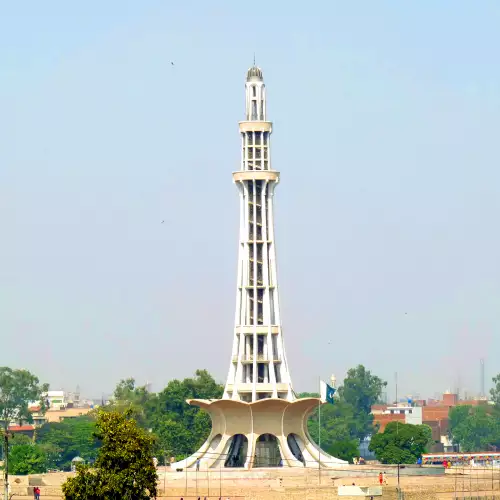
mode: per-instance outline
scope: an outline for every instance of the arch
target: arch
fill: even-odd
[[[244,467],[246,459],[248,447],[248,441],[247,437],[242,434],[236,434],[231,438],[229,446],[229,451],[224,464],[225,467],[235,468],[240,467]]]
[[[220,443],[222,439],[222,435],[221,434],[217,434],[217,435],[213,437],[210,443],[209,448],[207,452],[211,454],[216,450]]]
[[[288,446],[294,457],[305,465],[305,460],[302,451],[306,448],[302,440],[298,435],[294,433],[290,433],[287,437],[287,442]]]
[[[255,448],[254,465],[255,468],[272,467],[283,467],[283,462],[278,440],[276,436],[272,434],[261,434],[257,440]]]

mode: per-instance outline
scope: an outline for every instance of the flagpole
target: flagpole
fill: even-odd
[[[318,480],[320,485],[321,483],[321,378],[319,378],[320,391],[320,395],[318,407],[318,438],[319,450],[318,471]]]

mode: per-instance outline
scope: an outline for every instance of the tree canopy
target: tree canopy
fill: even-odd
[[[451,409],[449,415],[449,434],[455,444],[459,445],[462,452],[486,451],[491,448],[500,444],[500,422],[493,408],[486,406],[458,406]]]
[[[48,384],[40,384],[39,379],[27,370],[20,370],[7,367],[0,367],[0,419],[6,431],[11,422],[26,423],[30,423],[33,421],[32,414],[29,409],[29,404],[38,401],[43,411],[45,405],[42,396],[48,389]]]
[[[371,406],[380,400],[383,388],[387,385],[380,378],[374,375],[363,366],[361,365],[348,371],[347,375],[342,384],[337,390],[334,404],[321,405],[321,446],[327,453],[342,459],[352,461],[353,457],[359,456],[359,442],[368,436],[377,431],[373,425],[373,416],[371,412]],[[319,422],[317,409],[311,416],[308,423],[308,429],[312,438],[318,443],[319,439],[318,428]],[[299,397],[318,397],[318,394],[304,393]]]
[[[432,436],[432,431],[430,427],[426,425],[417,425],[395,422],[391,422],[385,427],[384,432],[375,434],[371,439],[369,449],[374,452],[378,460],[384,464],[414,464],[421,455],[426,452],[428,446],[431,442]]]
[[[498,409],[500,409],[500,372],[499,374],[495,376],[492,380],[494,385],[492,389],[490,390],[490,394],[493,402],[497,408]]]
[[[223,391],[223,386],[215,381],[213,377],[205,370],[196,370],[194,378],[170,381],[166,387],[149,401],[147,412],[148,425],[158,437],[159,456],[172,455],[178,458],[190,455],[198,449],[207,438],[211,429],[211,418],[206,412],[186,403],[186,399],[218,399],[222,397]]]
[[[101,443],[95,463],[92,468],[87,465],[79,466],[75,477],[69,478],[62,487],[65,500],[96,500],[100,499],[113,500],[145,500],[157,497],[157,477],[156,468],[153,462],[153,454],[154,438],[150,433],[139,427],[134,419],[130,418],[131,412],[120,413],[100,410],[98,414],[95,435]]]
[[[339,398],[343,400],[357,411],[366,414],[370,414],[372,406],[380,401],[383,389],[387,386],[387,382],[383,381],[378,376],[374,375],[361,364],[356,367],[349,370],[343,384],[338,390]],[[360,435],[361,438],[367,435]]]
[[[155,442],[155,452],[161,462],[169,456],[174,456],[179,459],[195,452],[207,438],[211,429],[211,420],[209,414],[197,407],[186,404],[186,399],[217,399],[223,396],[223,386],[215,381],[213,377],[205,370],[197,370],[194,377],[182,380],[172,379],[160,393],[150,393],[145,386],[137,386],[133,378],[121,380],[116,387],[110,405],[104,408],[105,411],[115,411],[131,415],[140,427],[151,430],[157,438]]]
[[[32,443],[30,444],[21,444],[12,447],[9,456],[8,470],[10,474],[21,475],[44,473],[47,469],[47,458],[43,449],[39,446]]]
[[[95,460],[100,443],[95,437],[96,425],[94,414],[67,419],[61,422],[55,423],[45,423],[37,432],[37,442],[45,452],[47,457],[48,468],[66,470],[70,470],[72,459],[79,456],[87,462],[92,462]]]
[[[146,386],[136,386],[136,381],[132,378],[120,380],[114,391],[111,403],[106,409],[112,411],[127,412],[134,417],[139,425],[146,426],[148,418],[147,419],[148,405],[155,396],[148,391]]]

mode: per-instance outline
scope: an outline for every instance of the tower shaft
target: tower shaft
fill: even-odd
[[[271,168],[270,141],[272,123],[266,120],[266,92],[261,70],[254,66],[247,72],[246,93],[246,120],[239,123],[242,150],[240,171],[234,173],[233,178],[238,188],[240,200],[240,224],[236,311],[232,358],[223,398],[250,402],[267,398],[294,399],[282,335],[278,290],[273,204],[275,188],[279,180],[279,173]]]

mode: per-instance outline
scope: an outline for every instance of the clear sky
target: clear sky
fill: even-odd
[[[229,367],[234,318],[239,204],[230,173],[239,168],[240,146],[237,123],[244,115],[244,77],[255,53],[267,84],[269,118],[274,121],[273,163],[283,173],[276,195],[277,248],[284,334],[295,390],[316,390],[318,376],[343,375],[360,362],[389,382],[389,396],[394,397],[394,372],[399,372],[400,394],[430,396],[457,385],[476,393],[480,386],[480,358],[485,357],[487,383],[500,369],[500,279],[499,188],[500,68],[498,64],[500,9],[498,1],[297,1],[249,2],[188,0],[15,2],[2,0],[0,12],[0,365],[29,368],[54,387],[72,390],[79,384],[88,397],[111,390],[120,378],[131,376],[160,390],[170,379],[188,377],[198,368],[206,368],[223,382]]]

